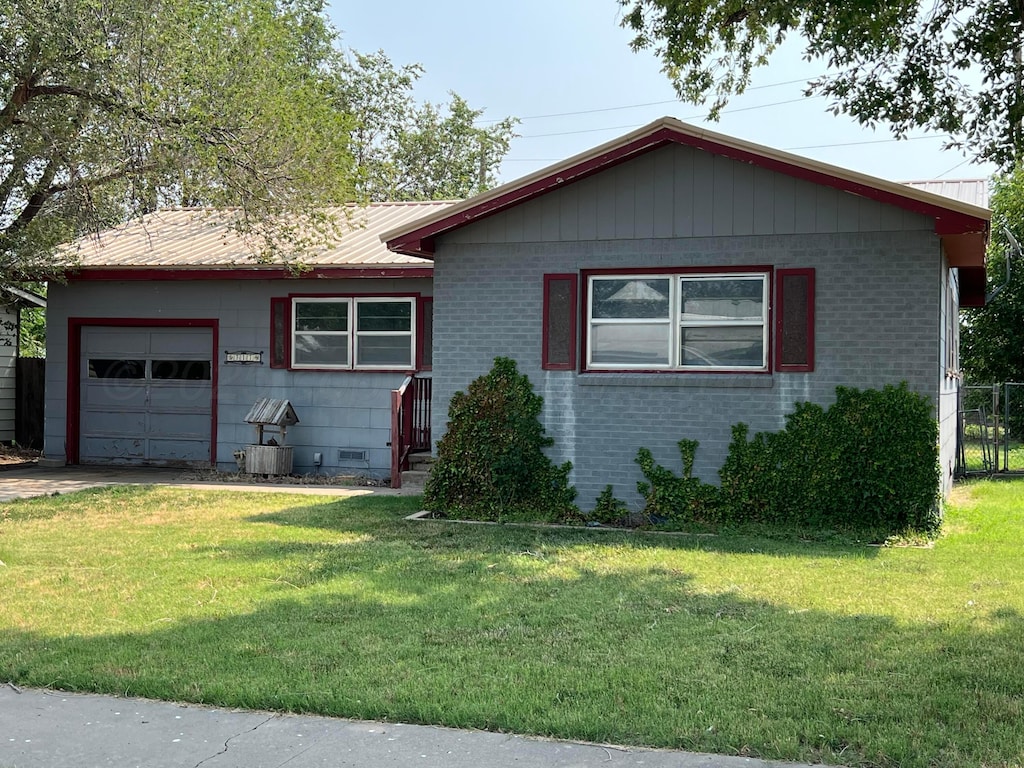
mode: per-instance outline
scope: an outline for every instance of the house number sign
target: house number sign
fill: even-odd
[[[225,351],[225,364],[250,365],[261,365],[263,362],[263,351]]]

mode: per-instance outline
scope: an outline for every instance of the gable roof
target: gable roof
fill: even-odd
[[[426,258],[432,258],[437,237],[542,195],[668,144],[681,144],[872,199],[934,218],[936,233],[942,238],[952,266],[983,268],[991,212],[980,206],[936,194],[927,190],[881,179],[692,126],[670,117],[664,117],[621,137],[509,183],[428,215],[421,220],[400,225],[382,235],[389,249],[402,254]]]
[[[253,259],[250,244],[231,228],[232,218],[230,211],[186,208],[157,211],[119,227],[103,231],[97,236],[82,238],[65,247],[63,253],[72,263],[69,276],[75,278],[161,279],[175,277],[208,278],[225,277],[269,277],[287,273],[282,263],[259,263]],[[342,234],[338,240],[325,246],[304,261],[313,268],[312,274],[367,275],[429,272],[432,263],[421,258],[389,251],[381,241],[381,233],[452,206],[451,201],[373,203],[360,207],[325,209],[336,216]]]

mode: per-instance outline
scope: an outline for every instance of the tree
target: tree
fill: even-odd
[[[0,0],[0,282],[40,276],[54,270],[53,255],[57,244],[164,205],[200,205],[233,208],[236,228],[250,235],[263,258],[279,253],[282,242],[293,253],[316,241],[330,225],[320,217],[297,214],[352,197],[353,163],[348,148],[349,118],[330,104],[329,94],[333,33],[315,0]]]
[[[634,32],[633,50],[654,48],[681,99],[702,104],[711,98],[711,115],[715,119],[730,96],[744,92],[754,68],[766,65],[772,52],[791,34],[804,38],[804,59],[821,62],[826,73],[807,84],[806,94],[830,97],[832,113],[846,113],[865,125],[887,124],[900,137],[913,128],[923,128],[952,134],[951,146],[964,147],[973,155],[1009,170],[1024,153],[1024,66],[1021,53],[1024,42],[1024,4],[1018,0],[871,0],[855,3],[830,0],[618,0],[625,11],[622,24]]]
[[[995,181],[991,203],[993,214],[991,239],[988,252],[989,281],[993,294],[998,287],[1003,286],[983,307],[963,309],[962,314],[961,337],[961,365],[968,380],[978,383],[988,383],[1009,381],[1024,382],[1024,346],[1021,342],[1021,333],[1024,328],[1024,256],[1012,246],[1006,234],[1007,229],[1018,239],[1024,239],[1024,168],[1019,166],[1011,173],[998,177]],[[1009,275],[1006,274],[1007,254],[1009,254]]]
[[[396,67],[383,50],[368,55],[353,51],[338,67],[336,100],[339,108],[354,117],[356,122],[352,134],[352,149],[358,168],[357,189],[369,200],[461,199],[494,186],[498,167],[508,150],[516,120],[508,117],[482,128],[475,125],[484,111],[471,109],[465,100],[452,92],[448,105],[417,104],[413,97],[413,87],[423,71],[418,64]]]

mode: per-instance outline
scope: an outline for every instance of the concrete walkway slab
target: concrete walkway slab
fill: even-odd
[[[190,474],[180,469],[137,467],[86,467],[80,466],[53,468],[32,467],[11,469],[0,472],[0,502],[57,494],[65,494],[92,488],[119,485],[170,485],[187,488],[247,492],[268,492],[339,497],[345,497],[374,494],[399,495],[402,491],[378,487],[279,483],[198,481],[187,479]]]
[[[378,768],[497,768],[504,765],[525,768],[768,768],[772,766],[811,767],[747,758],[576,743],[478,731],[211,708],[138,699],[3,687],[0,691],[0,766],[23,768],[87,768],[105,766],[160,768],[287,768],[341,767]]]

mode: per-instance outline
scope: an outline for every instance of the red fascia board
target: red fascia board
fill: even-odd
[[[299,273],[283,268],[258,269],[254,268],[223,269],[151,268],[90,268],[66,272],[65,277],[70,281],[184,281],[207,280],[250,280],[330,278],[334,279],[357,278],[431,278],[433,270],[432,266],[413,266],[407,267],[392,266],[379,268],[367,267],[352,268],[338,267],[322,267]]]
[[[484,201],[478,205],[448,216],[388,242],[386,247],[396,252],[427,258],[433,257],[436,237],[585,177],[670,143],[689,146],[738,161],[762,167],[817,184],[831,187],[930,217],[935,220],[935,233],[941,235],[988,231],[988,221],[983,219],[835,175],[701,137],[683,133],[665,127],[581,163]]]

